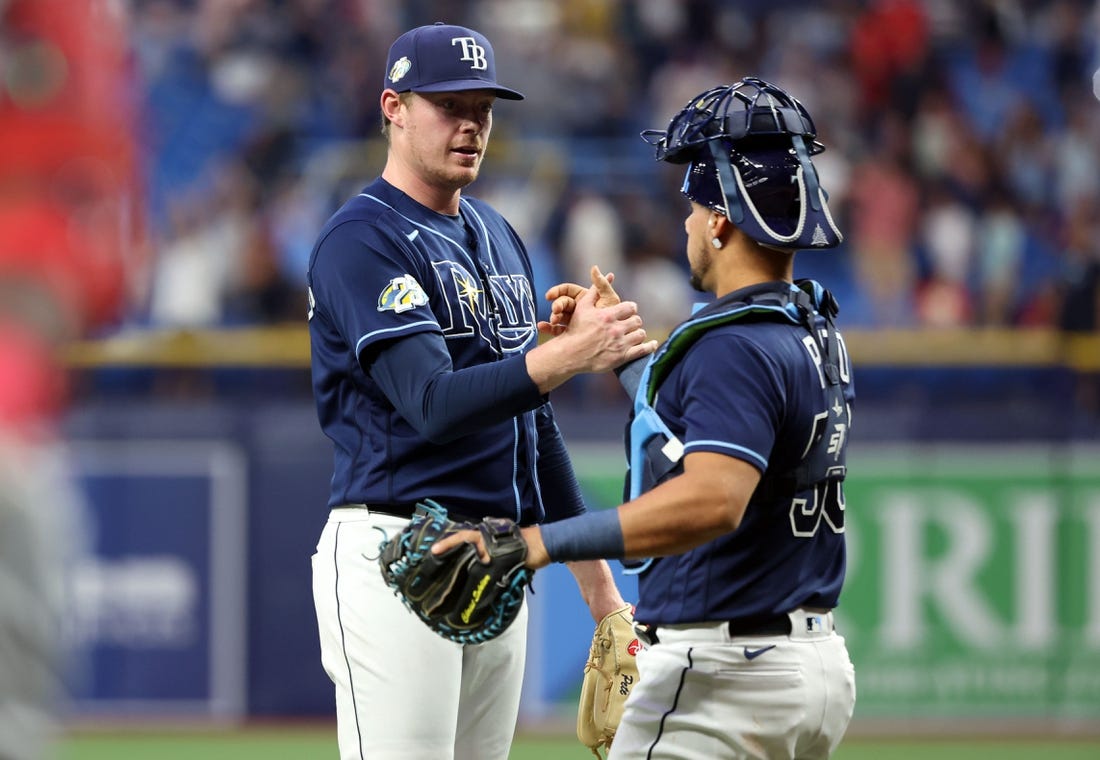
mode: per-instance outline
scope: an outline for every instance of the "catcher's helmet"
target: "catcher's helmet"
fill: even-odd
[[[656,159],[676,164],[689,163],[681,192],[691,200],[723,213],[754,240],[770,247],[788,249],[836,247],[844,239],[828,211],[827,198],[810,157],[825,150],[817,140],[815,125],[803,105],[780,88],[754,77],[745,77],[739,83],[712,88],[693,98],[670,122],[666,130],[645,130],[641,137],[656,148]]]

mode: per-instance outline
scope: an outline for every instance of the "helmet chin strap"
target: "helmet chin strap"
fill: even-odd
[[[740,225],[745,217],[745,210],[738,194],[736,181],[733,176],[729,158],[729,149],[723,140],[716,139],[708,141],[707,145],[717,171],[720,186],[725,203],[726,216],[734,223]]]
[[[802,136],[796,134],[791,136],[796,155],[802,167],[804,180],[806,184],[806,193],[810,204],[814,211],[821,211],[820,187],[816,171]]]

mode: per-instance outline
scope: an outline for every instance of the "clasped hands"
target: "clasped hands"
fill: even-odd
[[[623,302],[612,286],[614,273],[604,275],[595,264],[591,270],[592,286],[587,288],[575,283],[561,283],[550,288],[544,296],[551,302],[551,313],[549,321],[539,321],[538,332],[551,336],[566,334],[575,313],[590,306],[597,308],[609,308],[622,305],[631,307],[630,316],[640,321],[636,314],[636,305]],[[474,544],[482,561],[488,561],[489,557],[481,532],[474,530],[458,531],[436,542],[430,550],[435,554],[442,554],[450,548],[463,543]],[[525,566],[532,569],[539,569],[549,564],[550,560],[537,525],[520,529],[528,550]],[[659,344],[656,340],[645,339],[644,330],[639,325],[638,329],[642,334],[642,341],[632,349],[633,359],[653,353]]]
[[[551,313],[549,321],[538,321],[538,332],[552,336],[560,333],[566,329],[577,305],[577,301],[590,289],[575,283],[560,283],[547,290],[545,297],[551,304]],[[612,286],[615,277],[613,273],[603,274],[598,265],[593,265],[590,271],[592,282],[591,289],[595,291],[595,307],[604,308],[620,304],[622,300]]]

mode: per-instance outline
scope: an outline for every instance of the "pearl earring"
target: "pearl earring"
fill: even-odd
[[[721,249],[723,245],[721,240],[717,237],[713,237],[711,241],[712,246],[717,249]]]

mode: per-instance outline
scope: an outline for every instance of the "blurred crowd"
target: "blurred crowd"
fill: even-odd
[[[639,302],[658,331],[683,318],[693,299],[682,266],[684,201],[677,195],[681,177],[657,162],[638,132],[663,126],[697,90],[752,74],[769,79],[800,98],[813,115],[827,151],[817,160],[847,241],[839,251],[799,256],[799,275],[818,277],[839,297],[847,323],[865,327],[998,326],[1096,330],[1100,308],[1100,101],[1100,4],[1094,0],[547,0],[128,0],[127,10],[144,208],[140,263],[132,265],[123,322],[168,327],[206,327],[305,320],[304,272],[313,236],[339,202],[379,172],[385,149],[376,111],[386,47],[406,27],[439,20],[475,26],[494,41],[500,78],[529,96],[523,103],[500,103],[484,174],[469,191],[496,203],[523,234],[539,265],[537,287],[584,276],[591,262],[618,273],[621,290]]]
[[[537,288],[584,277],[591,262],[618,273],[622,292],[642,304],[648,324],[660,331],[682,319],[694,298],[684,273],[681,180],[637,136],[642,129],[661,126],[701,89],[752,74],[775,82],[800,98],[814,117],[827,151],[816,160],[847,241],[840,250],[799,256],[797,275],[819,278],[839,296],[846,324],[871,327],[948,326],[1045,326],[1094,331],[1100,315],[1100,4],[1092,0],[770,0],[474,0],[445,2],[373,0],[131,0],[131,34],[142,112],[140,131],[147,187],[149,265],[134,294],[128,320],[144,324],[194,327],[304,320],[304,268],[314,236],[329,213],[379,171],[385,151],[377,107],[387,46],[405,28],[438,20],[476,27],[494,41],[500,80],[528,94],[525,103],[499,103],[487,164],[469,192],[495,202],[523,235],[538,260]]]

